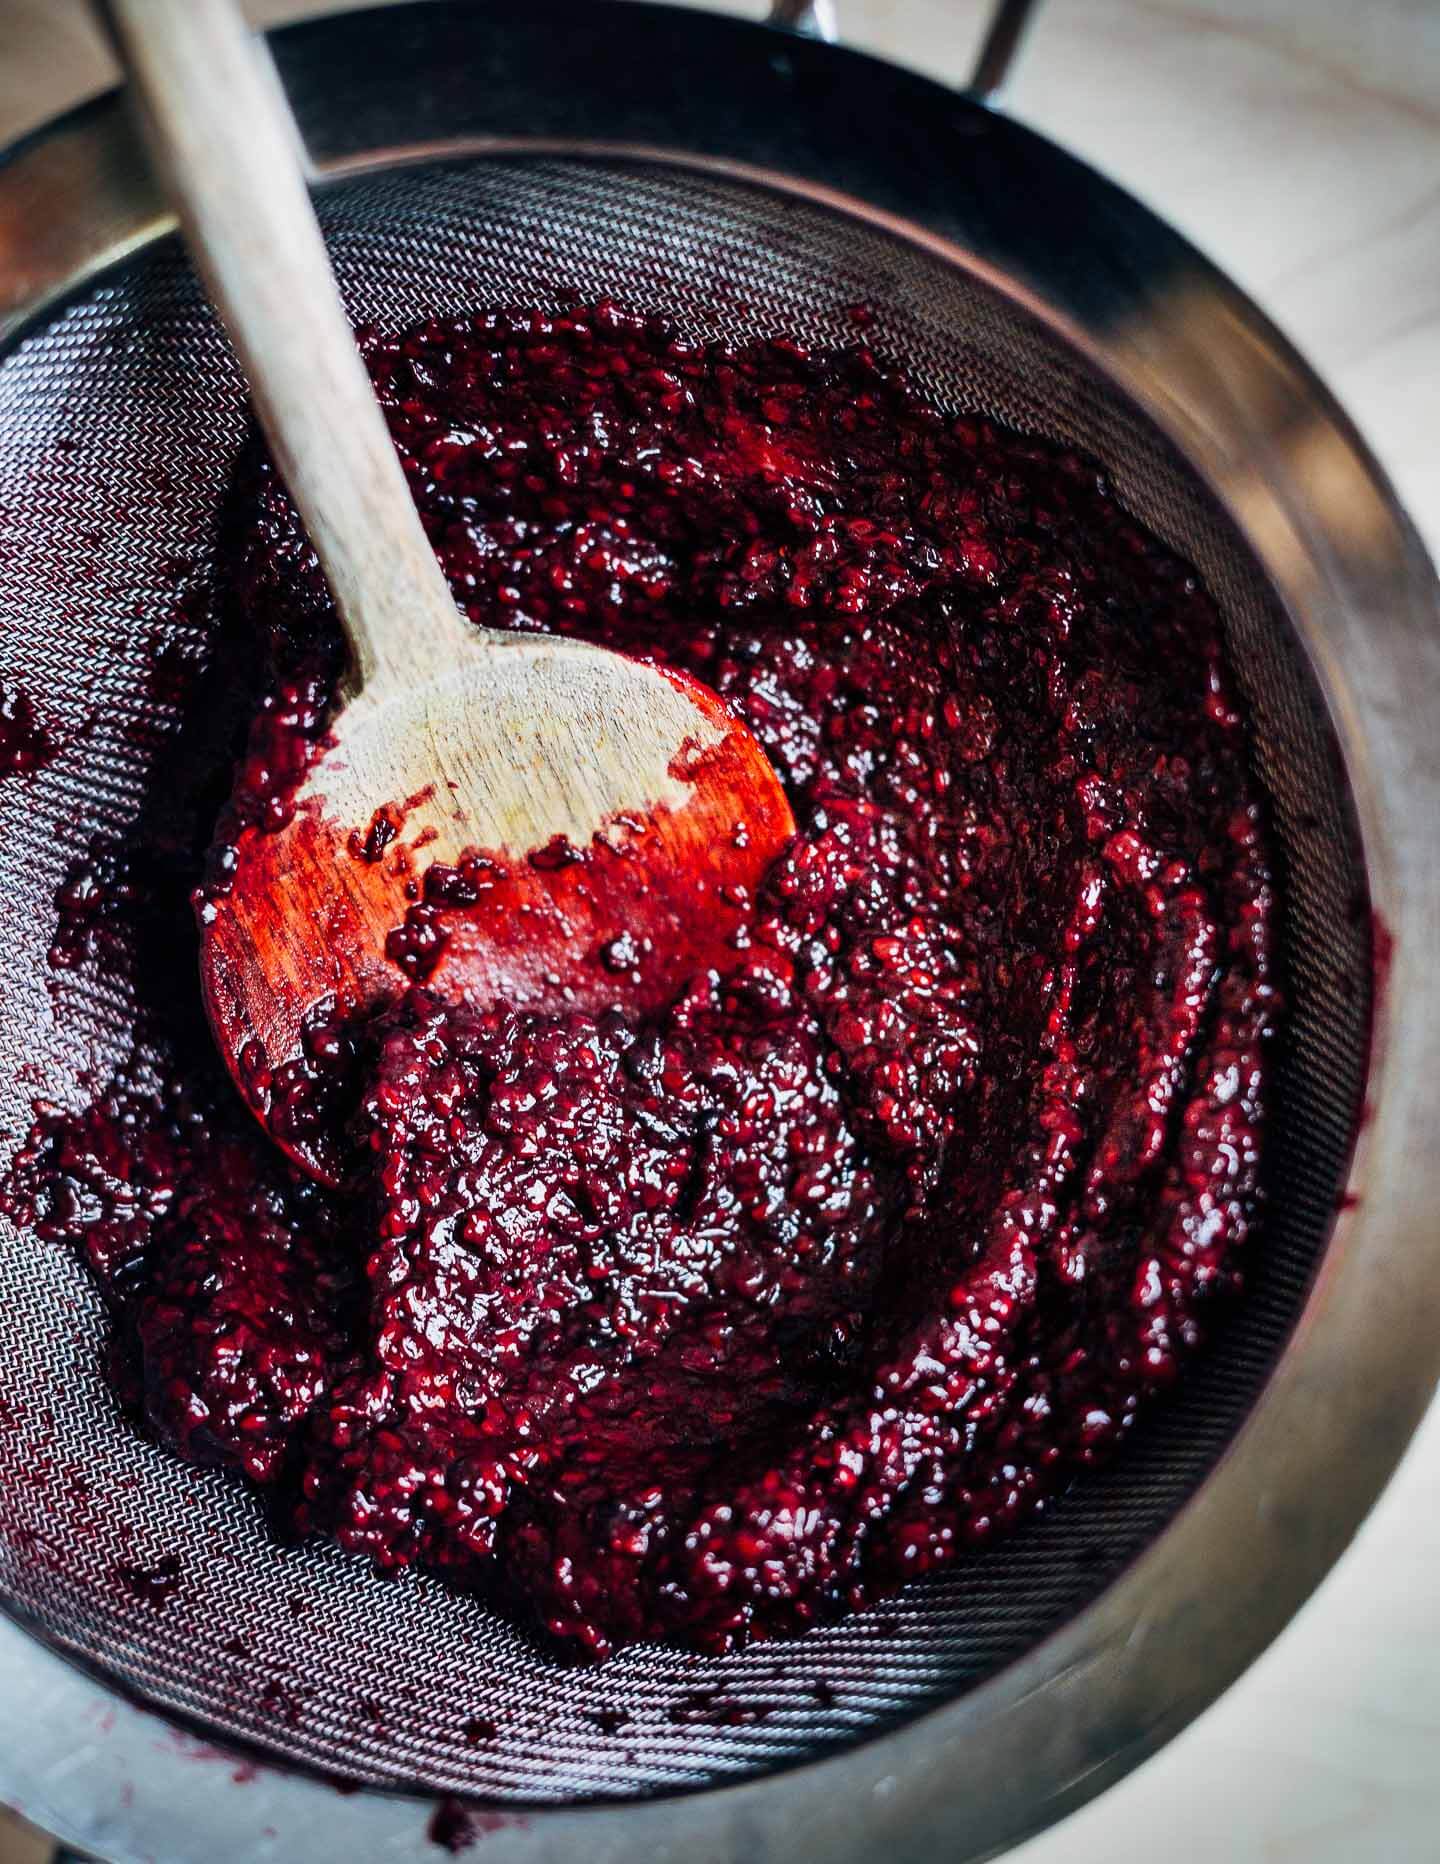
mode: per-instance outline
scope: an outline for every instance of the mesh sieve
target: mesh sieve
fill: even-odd
[[[857,301],[876,313],[869,339],[935,399],[1081,445],[1107,463],[1124,502],[1201,572],[1223,612],[1284,857],[1290,1027],[1268,1164],[1273,1207],[1250,1298],[1182,1392],[1110,1472],[1084,1483],[1013,1541],[890,1603],[795,1642],[712,1660],[641,1647],[590,1673],[558,1668],[487,1610],[418,1576],[383,1583],[331,1547],[277,1548],[251,1496],[149,1448],[119,1420],[102,1375],[103,1314],[79,1264],[0,1219],[0,1598],[51,1642],[171,1712],[345,1779],[539,1802],[636,1795],[729,1780],[846,1742],[966,1689],[1079,1609],[1171,1518],[1236,1431],[1296,1314],[1328,1231],[1364,1077],[1368,1024],[1368,923],[1338,762],[1306,664],[1259,571],[1216,506],[1155,429],[1049,332],[990,287],[908,242],[828,208],[655,163],[495,157],[373,172],[326,189],[321,212],[352,315],[384,327],[495,302],[550,303],[562,287],[671,314],[688,333],[846,341]],[[206,581],[206,553],[245,415],[239,375],[181,252],[165,240],[148,247],[26,336],[0,364],[1,668],[41,695],[65,752],[31,784],[0,786],[0,1124],[8,1150],[27,1129],[36,1100],[76,1106],[129,1050],[134,1011],[124,979],[47,973],[55,887],[97,829],[123,830],[156,804],[171,717],[148,677],[159,645],[213,661],[221,629]],[[184,1579],[163,1612],[138,1603],[115,1584],[115,1569],[179,1552]],[[463,1725],[479,1716],[494,1737],[469,1746]],[[158,798],[170,810],[204,806],[199,794]]]

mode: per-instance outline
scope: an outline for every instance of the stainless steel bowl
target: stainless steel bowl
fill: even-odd
[[[833,46],[709,16],[558,0],[471,8],[436,1],[295,27],[273,40],[323,198],[349,239],[415,178],[463,174],[501,216],[491,261],[505,278],[530,214],[564,206],[589,243],[586,274],[604,282],[606,239],[625,248],[632,277],[654,263],[635,216],[661,219],[676,278],[716,227],[769,308],[827,328],[812,268],[822,253],[839,280],[863,264],[883,309],[879,336],[946,394],[994,399],[1011,418],[1091,438],[1137,508],[1207,561],[1222,604],[1273,636],[1258,708],[1266,729],[1307,733],[1304,769],[1267,752],[1298,862],[1322,872],[1305,898],[1351,902],[1348,925],[1302,925],[1306,1030],[1297,1093],[1341,1040],[1325,1006],[1346,1004],[1350,1072],[1313,1099],[1329,1150],[1295,1193],[1315,1238],[1274,1303],[1276,1346],[1250,1348],[1245,1396],[1139,1549],[1061,1621],[1014,1646],[971,1688],[895,1697],[895,1713],[832,1730],[654,1779],[661,1791],[564,1789],[480,1815],[490,1859],[984,1857],[1048,1823],[1118,1777],[1210,1702],[1276,1634],[1344,1547],[1402,1451],[1440,1372],[1440,1275],[1430,1247],[1440,1195],[1440,997],[1433,961],[1440,944],[1440,598],[1431,566],[1379,469],[1332,399],[1259,313],[1186,243],[1118,189],[983,103]],[[114,1859],[315,1855],[427,1856],[433,1801],[371,1756],[350,1775],[373,1789],[340,1798],[313,1773],[330,1749],[249,1732],[176,1682],[184,1652],[153,1660],[103,1611],[73,1537],[49,1577],[21,1563],[0,1504],[0,1663],[0,1794],[76,1843]],[[110,96],[39,132],[0,165],[0,383],[65,329],[114,328],[130,279],[163,277],[171,319],[200,319],[163,244],[171,229],[119,99]],[[268,1761],[243,1788],[139,1709],[118,1703],[102,1738],[95,1675],[204,1729],[252,1735]],[[0,1341],[0,1385],[35,1344],[14,1319]],[[14,1227],[0,1235],[16,1290],[36,1260]],[[682,279],[664,286],[694,320],[726,317]],[[923,1600],[912,1615],[910,1658],[923,1663],[937,1618]],[[58,673],[83,698],[95,669],[72,650]],[[216,362],[215,406],[237,419],[238,387]],[[0,1062],[28,1053],[29,1029],[0,1030]],[[24,1003],[23,927],[5,955]],[[62,344],[45,393],[61,394],[72,366]],[[990,44],[987,83],[1004,74],[1004,31]],[[50,640],[47,621],[16,609],[33,642]],[[98,1433],[103,1401],[93,1380],[85,1400]],[[197,1480],[197,1509],[225,1505]],[[410,250],[427,250],[423,203]]]

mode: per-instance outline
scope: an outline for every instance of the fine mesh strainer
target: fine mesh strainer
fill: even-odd
[[[1285,862],[1289,1033],[1269,1151],[1270,1216],[1249,1299],[1178,1396],[1114,1466],[1006,1545],[847,1623],[720,1660],[632,1649],[597,1671],[562,1670],[486,1610],[421,1577],[383,1583],[330,1546],[277,1550],[250,1496],[147,1447],[118,1419],[100,1370],[101,1311],[79,1265],[0,1218],[0,1599],[19,1625],[0,1640],[0,1795],[112,1857],[248,1858],[273,1828],[279,1855],[423,1855],[434,1795],[484,1803],[438,1828],[508,1858],[663,1856],[978,1856],[1057,1816],[1181,1726],[1263,1646],[1339,1551],[1390,1468],[1432,1386],[1440,1345],[1434,1260],[1437,999],[1440,629],[1433,573],[1376,469],[1327,396],[1247,303],[1146,212],[1032,134],[928,82],[828,45],[661,7],[419,4],[331,18],[275,36],[274,50],[307,141],[335,266],[355,319],[386,326],[499,301],[551,303],[566,288],[670,314],[688,333],[846,341],[857,302],[875,313],[868,338],[936,400],[1078,444],[1107,463],[1124,502],[1202,573],[1223,613]],[[133,1009],[120,985],[47,973],[55,886],[98,829],[124,830],[155,799],[166,722],[147,672],[160,645],[207,657],[217,632],[205,556],[246,413],[238,371],[154,194],[119,103],[106,98],[18,149],[0,171],[0,511],[0,670],[43,692],[64,753],[30,783],[0,785],[0,1125],[10,1152],[41,1101],[73,1107],[128,1051]],[[191,1728],[289,1764],[242,1785],[127,1708],[105,1736],[78,1722],[95,1694],[54,1652]],[[181,1551],[186,1583],[162,1612],[136,1605],[113,1574]],[[387,1792],[335,1797],[316,1777]]]

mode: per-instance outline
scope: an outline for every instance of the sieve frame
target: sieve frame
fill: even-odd
[[[835,1755],[682,1797],[507,1814],[484,1838],[496,1860],[623,1856],[750,1857],[988,1856],[1058,1817],[1136,1764],[1222,1691],[1281,1628],[1345,1546],[1403,1450],[1440,1374],[1440,1266],[1424,1255],[1440,1201],[1439,988],[1428,970],[1440,936],[1440,592],[1426,555],[1379,468],[1329,394],[1253,305],[1149,211],[1034,133],[921,77],[857,54],[713,16],[588,4],[466,6],[428,1],[291,27],[271,39],[320,183],[403,161],[522,153],[645,159],[705,169],[834,207],[925,246],[998,290],[1046,325],[1157,425],[1219,500],[1269,577],[1324,692],[1353,800],[1374,909],[1388,936],[1388,975],[1378,976],[1367,1102],[1336,1227],[1300,1321],[1250,1418],[1191,1501],[1106,1592],[1046,1640],[962,1697]],[[340,1799],[315,1778],[268,1765],[246,1786],[157,1739],[152,1717],[123,1705],[103,1743],[83,1733],[102,1688],[8,1621],[0,1623],[0,1794],[70,1840],[109,1857],[253,1858],[264,1826],[275,1827],[277,1854],[435,1856],[424,1830],[434,1801],[377,1791]],[[37,133],[0,165],[0,342],[93,278],[172,228],[115,94]],[[122,1761],[143,1790],[120,1812],[112,1774]],[[679,69],[705,74],[683,93],[645,80]],[[422,143],[410,131],[420,94],[430,125]]]

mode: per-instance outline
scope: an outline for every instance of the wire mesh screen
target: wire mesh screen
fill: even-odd
[[[1368,939],[1338,768],[1302,656],[1233,532],[1155,430],[1027,316],[938,258],[831,210],[653,164],[493,158],[379,172],[326,190],[322,214],[353,316],[384,327],[499,302],[551,304],[562,287],[669,314],[689,333],[847,341],[857,301],[875,313],[868,339],[942,406],[981,409],[1098,455],[1136,515],[1197,565],[1224,613],[1285,858],[1291,1025],[1271,1143],[1272,1212],[1251,1297],[1180,1394],[1116,1463],[1010,1542],[891,1602],[799,1640],[713,1660],[639,1647],[590,1672],[561,1668],[485,1608],[420,1576],[385,1582],[330,1546],[278,1546],[251,1495],[150,1448],[121,1421],[102,1374],[103,1311],[78,1261],[0,1220],[0,1598],[53,1642],[163,1707],[345,1778],[540,1802],[696,1787],[816,1753],[966,1689],[1077,1610],[1174,1515],[1244,1418],[1299,1307],[1326,1234],[1361,1086],[1366,1051]],[[0,366],[0,669],[45,692],[62,754],[30,783],[0,786],[0,1127],[13,1150],[41,1103],[78,1107],[130,1049],[133,1011],[123,980],[47,971],[56,885],[97,830],[125,831],[144,805],[169,719],[151,671],[163,650],[207,661],[218,633],[206,582],[206,552],[246,416],[239,374],[183,256],[169,240],[145,250],[18,345]],[[184,1582],[160,1611],[126,1594],[114,1574],[181,1553]]]

